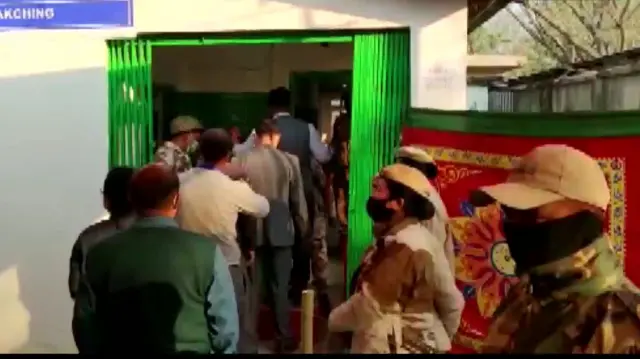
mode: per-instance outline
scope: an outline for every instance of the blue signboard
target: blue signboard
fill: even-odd
[[[132,0],[0,0],[0,30],[39,29],[78,29],[101,28],[128,27],[133,26],[133,19]]]

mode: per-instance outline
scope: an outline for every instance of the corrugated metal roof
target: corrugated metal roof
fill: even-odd
[[[586,71],[597,71],[612,67],[625,65],[638,62],[640,59],[640,48],[635,48],[605,56],[595,59],[571,64],[571,66],[565,67],[559,67],[528,75],[510,79],[506,79],[503,81],[506,86],[513,86],[529,84],[556,79],[562,77],[578,75]]]

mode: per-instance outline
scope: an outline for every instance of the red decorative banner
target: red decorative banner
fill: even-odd
[[[461,326],[456,338],[453,353],[470,353],[477,352],[485,335],[491,316],[510,287],[518,280],[514,275],[514,266],[501,230],[501,217],[498,208],[494,206],[481,209],[474,208],[467,202],[470,191],[479,187],[504,181],[509,170],[518,158],[536,146],[553,143],[566,144],[586,152],[598,160],[608,179],[611,192],[607,235],[616,251],[624,262],[627,275],[636,284],[640,283],[640,267],[632,265],[632,261],[640,259],[640,221],[627,221],[627,217],[634,219],[640,210],[639,201],[627,203],[627,198],[640,198],[640,156],[633,152],[640,139],[636,137],[580,138],[544,138],[471,134],[456,132],[446,132],[417,128],[403,128],[402,145],[415,144],[426,146],[438,165],[440,173],[437,185],[451,217],[451,226],[456,245],[456,280],[466,299]]]

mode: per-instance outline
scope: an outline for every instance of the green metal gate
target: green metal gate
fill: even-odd
[[[410,40],[408,31],[399,31],[356,35],[354,39],[354,53],[350,166],[349,211],[349,239],[347,259],[347,281],[349,282],[353,272],[357,267],[366,248],[372,243],[372,224],[365,210],[366,202],[370,194],[372,178],[382,166],[389,164],[393,161],[393,153],[398,144],[401,127],[408,112],[410,83]]]
[[[146,40],[114,40],[108,42],[109,133],[109,164],[110,168],[123,165],[137,167],[144,165],[151,160],[153,145],[153,108],[151,62],[151,43]]]
[[[114,40],[108,42],[109,54],[109,166],[127,165],[138,167],[150,162],[153,154],[153,135],[152,46],[192,46],[237,45],[295,43],[327,43],[354,42],[351,156],[349,206],[349,238],[347,264],[348,281],[359,262],[364,251],[372,241],[371,222],[364,209],[370,190],[371,178],[382,166],[392,162],[394,151],[398,143],[401,125],[408,111],[410,79],[409,54],[409,31],[405,30],[351,35],[339,34],[264,34],[244,35],[236,34],[174,39],[153,37],[131,40]]]

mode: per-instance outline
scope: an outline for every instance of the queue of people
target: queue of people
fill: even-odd
[[[269,93],[269,116],[241,143],[237,131],[204,128],[195,118],[180,116],[171,123],[172,138],[158,149],[154,163],[138,170],[117,167],[109,172],[103,187],[104,205],[110,217],[83,230],[72,250],[68,290],[75,303],[72,329],[80,353],[115,353],[123,351],[162,353],[258,353],[257,320],[261,303],[267,304],[274,317],[275,351],[283,354],[297,349],[290,327],[290,308],[299,304],[302,291],[312,284],[319,293],[319,306],[332,333],[349,333],[349,353],[426,354],[450,351],[462,317],[464,299],[455,282],[455,257],[447,210],[437,190],[438,166],[422,147],[399,147],[394,164],[385,167],[373,178],[371,194],[364,209],[373,222],[373,239],[354,275],[348,298],[333,309],[327,290],[327,224],[332,201],[341,229],[341,242],[346,241],[350,126],[347,114],[334,123],[334,137],[327,146],[313,126],[290,115],[290,93],[282,87]],[[620,263],[603,233],[609,194],[606,178],[596,161],[580,151],[564,145],[546,145],[526,154],[504,184],[481,188],[470,195],[475,206],[499,204],[504,216],[504,234],[520,278],[498,309],[481,352],[492,353],[632,353],[640,352],[640,292],[625,276]]]

